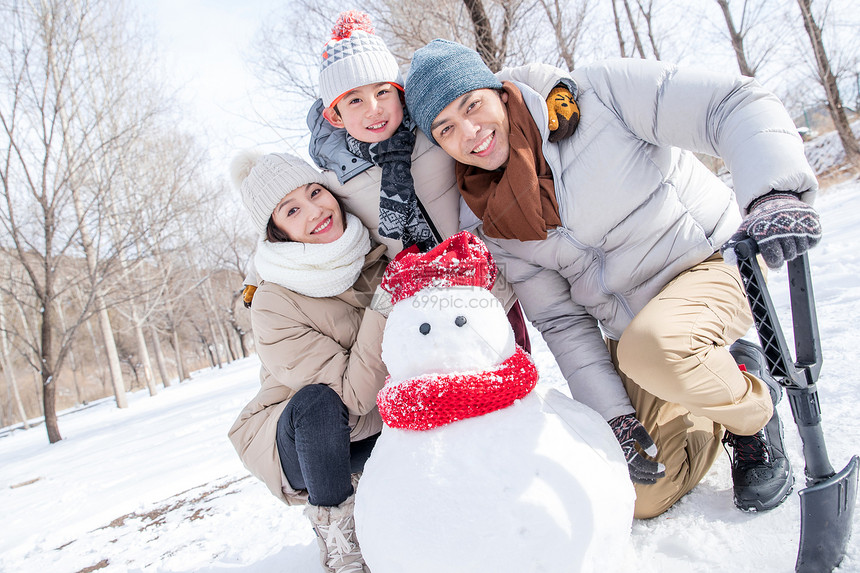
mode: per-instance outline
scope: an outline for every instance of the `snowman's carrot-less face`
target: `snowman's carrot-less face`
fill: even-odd
[[[426,288],[396,304],[387,321],[382,346],[382,357],[391,376],[392,383],[426,374],[444,374],[485,370],[502,362],[511,356],[515,349],[514,336],[501,302],[487,290],[479,287],[452,287],[448,288]]]

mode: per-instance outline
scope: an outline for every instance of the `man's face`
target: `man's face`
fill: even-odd
[[[509,156],[509,123],[506,106],[507,94],[491,89],[479,89],[467,93],[452,102],[442,110],[431,125],[431,134],[439,145],[456,161],[490,171],[497,169],[506,164]]]
[[[323,115],[335,128],[345,128],[350,135],[361,142],[374,143],[390,139],[403,120],[403,107],[398,89],[391,83],[379,83],[362,86],[346,93],[337,103],[337,111],[331,107],[324,110]]]

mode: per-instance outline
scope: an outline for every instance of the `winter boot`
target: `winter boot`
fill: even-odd
[[[370,573],[363,559],[355,532],[355,526],[353,514],[355,498],[354,493],[338,506],[328,507],[308,504],[303,512],[311,522],[315,531],[320,549],[320,556],[324,571],[328,573]]]
[[[777,381],[770,376],[765,366],[765,357],[760,347],[741,338],[730,347],[730,351],[738,364],[744,366],[747,371],[766,383],[769,388],[774,407],[773,415],[763,429],[751,436],[740,436],[727,431],[723,440],[724,445],[731,447],[733,452],[731,461],[735,506],[744,511],[763,511],[775,508],[788,496],[792,489],[794,481],[791,465],[784,453],[782,424],[775,408],[783,392]]]

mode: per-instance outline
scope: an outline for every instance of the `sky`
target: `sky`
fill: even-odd
[[[60,413],[59,424],[64,440],[50,446],[41,423],[28,430],[0,427],[0,573],[77,573],[96,570],[102,573],[308,573],[319,570],[317,543],[300,507],[286,507],[245,470],[226,436],[234,418],[259,389],[259,360],[254,356],[221,367],[194,372],[190,380],[163,389],[150,398],[146,389],[129,395],[129,407],[119,410],[110,398]],[[641,573],[782,573],[793,570],[800,534],[799,490],[804,489],[803,450],[785,398],[777,407],[785,426],[786,451],[797,481],[793,492],[779,508],[760,514],[742,513],[733,507],[728,455],[720,455],[701,483],[663,516],[632,522],[630,541],[624,549],[626,570]],[[816,205],[822,216],[823,240],[809,255],[824,359],[818,383],[825,440],[832,466],[839,471],[860,451],[860,395],[857,391],[857,350],[860,346],[860,249],[860,224],[860,180],[855,179],[820,192]],[[541,388],[569,392],[549,350],[533,328],[530,332]],[[769,289],[788,340],[792,341],[786,271],[769,272]],[[838,573],[860,573],[860,512],[854,507],[853,537]],[[840,152],[834,136],[806,146],[818,165],[831,165]],[[445,513],[435,525],[439,528],[456,528],[460,518]],[[480,462],[487,463],[505,450],[485,448]],[[535,551],[535,545],[524,545],[522,551]]]
[[[200,140],[208,143],[214,164],[223,164],[225,173],[234,154],[245,148],[271,146],[283,148],[279,133],[264,125],[267,118],[274,117],[275,112],[261,95],[261,85],[247,61],[251,53],[253,40],[267,17],[284,4],[284,0],[148,0],[137,3],[136,8],[153,26],[159,51],[162,55],[161,66],[170,83],[179,89],[179,98],[187,112],[187,127],[203,135]]]

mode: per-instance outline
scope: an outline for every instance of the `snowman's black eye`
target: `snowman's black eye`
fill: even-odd
[[[419,330],[421,334],[426,335],[430,332],[431,328],[431,324],[424,322],[426,323],[422,323],[419,327]]]
[[[460,315],[456,317],[454,323],[455,321],[456,326],[461,327],[465,324],[466,324],[467,320],[465,316]]]

